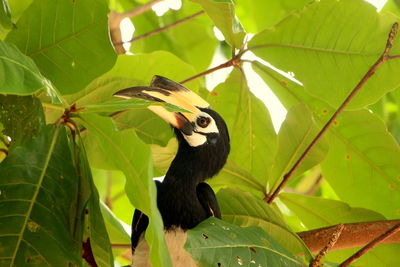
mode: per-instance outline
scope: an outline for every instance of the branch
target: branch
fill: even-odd
[[[311,150],[326,132],[331,125],[336,119],[339,115],[355,96],[370,78],[384,62],[398,57],[396,56],[389,56],[389,53],[392,47],[394,39],[397,33],[398,28],[398,24],[394,23],[388,37],[387,42],[385,49],[383,53],[376,62],[372,65],[368,71],[343,102],[328,121],[323,127],[317,135],[308,146],[303,153],[288,172],[284,176],[282,181],[274,191],[270,197],[266,197],[268,204],[271,204],[278,194],[282,189],[306,157]]]
[[[385,220],[387,221],[365,222],[344,224],[344,228],[339,238],[336,243],[330,250],[341,250],[351,248],[355,248],[364,246],[377,236],[397,225],[400,224],[400,220]],[[324,248],[329,241],[337,227],[338,226],[332,226],[323,228],[297,233],[312,253],[318,253],[323,248]],[[381,242],[380,244],[400,243],[400,232],[397,232]]]
[[[388,230],[382,234],[377,237],[362,248],[349,258],[339,265],[339,267],[344,267],[348,266],[377,245],[400,231],[400,223],[398,223]]]
[[[123,44],[121,35],[120,24],[123,19],[127,17],[131,18],[137,16],[150,10],[156,4],[164,0],[153,0],[149,2],[134,9],[130,10],[127,11],[123,13],[119,13],[115,11],[111,11],[109,14],[109,21],[110,35],[112,42],[114,45],[115,49],[118,54],[123,54],[126,52],[122,45]]]
[[[129,42],[134,42],[140,40],[144,38],[150,37],[167,30],[176,26],[182,23],[190,20],[205,13],[205,11],[204,10],[193,14],[180,20],[176,21],[175,22],[165,26],[139,36],[135,37],[128,41]],[[120,43],[116,43],[115,45],[122,45],[124,42],[121,41]]]

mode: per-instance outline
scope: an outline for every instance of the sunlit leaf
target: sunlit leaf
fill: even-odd
[[[129,244],[130,246],[130,236],[124,228],[123,226],[116,216],[103,204],[102,202],[100,206],[102,214],[104,218],[105,224],[107,228],[108,235],[110,236],[110,240],[115,244]]]
[[[382,121],[375,115],[366,110],[359,110],[361,111],[344,112],[341,116],[335,123],[327,137],[330,144],[330,149],[326,158],[322,165],[323,174],[328,180],[340,198],[353,206],[368,208],[381,213],[388,218],[398,218],[400,198],[400,178],[399,180],[400,166],[397,161],[400,157],[400,150],[399,146],[391,135],[387,131]]]
[[[272,189],[276,188],[277,184],[276,183],[281,181],[286,173],[292,168],[295,163],[301,156],[305,150],[310,144],[312,140],[316,137],[320,129],[315,122],[311,111],[303,104],[298,104],[289,109],[286,119],[283,123],[278,134],[278,150],[277,150],[269,181],[270,187]],[[292,179],[322,161],[328,150],[328,145],[324,138],[316,144],[299,167],[292,176]]]
[[[38,68],[32,60],[32,59],[20,52],[16,46],[0,39],[0,76],[3,77],[0,81],[0,93],[17,94],[22,95],[31,94],[44,87],[45,80]]]
[[[249,43],[249,49],[257,55],[283,71],[295,73],[295,78],[303,83],[307,91],[327,102],[334,107],[338,107],[367,71],[383,52],[392,24],[398,19],[392,14],[379,15],[373,6],[363,0],[326,0],[324,1],[317,1],[300,11],[296,11],[280,23],[273,29],[268,29],[257,34]],[[385,63],[368,81],[364,87],[350,103],[348,108],[359,108],[375,102],[387,92],[397,88],[400,84],[400,76],[395,75],[395,70],[400,67],[400,60],[392,60]],[[399,51],[400,43],[396,41],[392,51]]]
[[[240,70],[235,69],[226,81],[215,88],[209,95],[208,100],[214,110],[221,114],[228,126],[231,142],[231,150],[229,159],[246,171],[250,173],[256,179],[258,183],[265,186],[272,163],[277,144],[276,139],[276,134],[271,121],[269,113],[263,102],[254,96],[250,91],[247,85],[245,78]]]
[[[245,36],[245,32],[242,26],[236,17],[234,5],[231,0],[190,0],[200,5],[201,5],[206,12],[209,17],[213,20],[215,25],[224,35],[225,39],[233,48],[240,49],[242,46],[243,40]]]
[[[235,0],[235,6],[236,12],[240,20],[247,31],[252,33],[256,33],[269,27],[273,26],[281,20],[285,18],[289,13],[296,9],[301,8],[306,4],[311,2],[308,0],[299,0],[295,1],[289,0],[254,0],[250,1],[246,0]]]
[[[115,60],[116,56],[109,40],[108,27],[108,9],[106,0],[77,1],[65,0],[54,1],[50,0],[39,0],[33,2],[25,11],[17,23],[17,27],[8,34],[6,40],[17,45],[18,48],[33,59],[43,74],[64,94],[74,93],[82,89],[95,77],[111,68]]]
[[[273,239],[259,228],[254,226],[243,228],[237,226],[211,217],[188,232],[188,240],[186,241],[185,248],[201,266],[225,266],[240,265],[251,266],[252,264],[256,266],[305,266],[303,262],[289,253],[283,248]]]

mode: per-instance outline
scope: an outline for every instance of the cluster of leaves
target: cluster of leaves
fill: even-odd
[[[302,266],[312,256],[296,232],[343,223],[395,219],[400,216],[400,150],[399,75],[400,59],[389,60],[377,71],[329,128],[324,138],[315,145],[292,177],[286,193],[280,193],[272,206],[264,201],[275,189],[318,132],[384,50],[387,35],[400,12],[395,0],[390,0],[381,12],[362,0],[323,0],[319,1],[261,0],[184,0],[179,11],[170,10],[160,17],[150,10],[132,18],[136,36],[151,32],[204,10],[206,12],[168,29],[133,42],[130,48],[132,55],[116,55],[109,37],[108,16],[110,10],[122,13],[145,4],[140,0],[90,0],[82,1],[60,0],[1,0],[0,13],[0,146],[0,266],[80,266],[84,265],[113,266],[115,259],[123,263],[127,252],[123,245],[130,245],[124,222],[129,224],[135,207],[147,214],[151,221],[145,237],[151,244],[151,259],[154,266],[171,266],[164,239],[162,221],[156,205],[156,190],[152,177],[164,175],[174,155],[176,144],[169,126],[146,109],[149,103],[137,100],[114,100],[111,94],[128,86],[147,85],[155,73],[180,82],[208,68],[215,56],[234,55],[233,68],[226,80],[209,92],[202,77],[184,84],[205,98],[225,119],[231,135],[231,153],[225,167],[210,183],[216,191],[224,220],[209,219],[190,232],[186,248],[201,265]],[[277,134],[274,128],[268,110],[248,86],[249,69],[247,63],[278,97],[289,113]],[[359,261],[364,266],[400,266],[398,243],[376,248]],[[354,252],[350,249],[328,253],[327,261],[340,262]],[[226,40],[220,42],[214,35],[213,26],[221,31]],[[400,54],[400,42],[396,38],[392,52]],[[295,80],[282,72],[295,74]],[[248,42],[248,33],[256,34]]]

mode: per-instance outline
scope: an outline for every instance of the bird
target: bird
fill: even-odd
[[[175,112],[169,111],[164,105],[150,105],[148,108],[172,126],[178,143],[177,152],[162,182],[156,181],[157,193],[157,205],[163,221],[166,241],[173,265],[184,267],[197,266],[195,262],[183,247],[187,237],[187,230],[194,228],[198,224],[211,216],[221,219],[221,212],[214,191],[205,181],[218,174],[225,164],[230,151],[230,139],[227,126],[223,118],[201,97],[177,82],[155,74],[149,86],[140,86],[127,88],[116,92],[114,96],[125,98],[138,98],[158,102],[170,103],[188,111]],[[133,266],[151,266],[149,259],[149,246],[143,237],[149,222],[148,217],[136,208],[133,216],[131,240],[133,259]]]

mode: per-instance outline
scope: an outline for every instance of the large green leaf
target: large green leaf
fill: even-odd
[[[212,217],[201,223],[195,228],[188,231],[188,238],[185,245],[185,249],[189,252],[200,266],[235,266],[239,265],[252,266],[305,266],[303,262],[289,253],[283,248],[273,239],[259,228],[254,226],[243,228],[237,226]]]
[[[211,63],[218,41],[214,36],[213,27],[213,23],[210,18],[205,15],[201,15],[174,26],[166,31],[162,31],[155,35],[133,41],[131,44],[131,51],[134,53],[147,53],[159,50],[163,50],[171,52],[183,60],[191,64],[199,72],[207,68]],[[178,12],[173,11],[169,11],[161,17],[156,16],[153,12],[147,12],[139,16],[132,18],[135,29],[134,36],[136,37],[157,30],[161,27],[175,23],[175,22],[188,17],[200,11],[201,7],[196,4],[189,1],[183,1],[181,7]],[[194,32],[197,34],[192,34]]]
[[[246,0],[235,0],[235,6],[236,12],[240,20],[247,31],[252,33],[256,33],[269,27],[271,27],[281,20],[291,12],[294,10],[302,7],[306,4],[310,2],[309,0],[299,0],[295,1],[289,0],[254,0],[250,1]]]
[[[111,241],[115,244],[130,244],[131,242],[130,237],[126,230],[124,228],[120,221],[118,219],[107,206],[104,205],[102,202],[100,207],[107,229],[107,231],[110,237]]]
[[[362,208],[350,207],[347,203],[340,201],[316,197],[302,195],[289,193],[281,193],[279,196],[280,200],[293,212],[297,215],[305,226],[309,229],[313,229],[331,226],[341,223],[351,223],[365,221],[374,221],[383,220],[386,218],[378,213],[368,209]]]
[[[32,96],[0,95],[0,122],[4,127],[3,133],[11,138],[13,146],[17,146],[37,135],[44,124],[44,116],[42,107],[40,101],[36,97]]]
[[[331,148],[325,160],[322,164],[322,172],[341,199],[354,206],[368,208],[381,213],[390,219],[398,218],[399,213],[400,193],[400,181],[399,177],[400,169],[398,162],[400,158],[400,150],[399,146],[394,139],[388,132],[382,121],[375,115],[366,110],[361,110],[350,112],[344,112],[332,128],[327,137]]]
[[[238,20],[235,13],[234,3],[230,0],[190,0],[200,5],[201,5],[208,15],[214,22],[215,26],[224,34],[225,39],[230,45],[234,49],[238,49],[242,48],[243,40],[246,34],[242,26]]]
[[[162,220],[157,208],[156,197],[156,189],[154,181],[152,179],[152,172],[150,148],[140,141],[133,131],[116,131],[111,119],[92,114],[82,115],[82,122],[92,135],[91,138],[95,140],[97,144],[92,143],[86,145],[88,150],[95,149],[100,153],[107,155],[108,160],[112,161],[113,165],[122,171],[126,178],[126,184],[125,189],[128,196],[133,205],[150,217],[150,223],[146,232],[146,238],[152,244],[151,249],[151,255],[152,263],[157,266],[171,266],[169,255],[165,244]]]
[[[305,226],[309,229],[313,229],[325,227],[341,223],[348,223],[384,220],[385,218],[380,214],[368,209],[351,207],[344,202],[320,198],[287,193],[283,193],[278,196],[288,208],[297,215]],[[400,261],[399,257],[393,257],[394,253],[400,249],[400,244],[392,244],[377,247],[369,252],[357,261],[357,266],[395,266],[399,265]],[[338,262],[342,262],[350,256],[354,254],[358,249],[345,249],[345,250],[329,252],[325,261]]]
[[[303,104],[298,104],[289,109],[286,119],[283,123],[278,134],[278,150],[277,150],[269,181],[270,191],[276,188],[278,182],[282,180],[284,176],[293,166],[316,136],[319,130],[319,128],[315,122],[311,111]],[[291,177],[294,178],[315,165],[322,161],[328,150],[328,146],[324,138],[316,144],[299,167]]]
[[[43,129],[39,136],[31,140],[22,146],[16,147],[0,165],[1,178],[0,183],[0,248],[0,266],[27,266],[31,264],[51,266],[67,266],[71,264],[80,265],[81,250],[80,245],[81,240],[73,240],[76,217],[81,215],[82,211],[77,210],[78,176],[72,160],[65,129],[49,125]]]
[[[392,24],[397,20],[396,16],[387,13],[383,15],[378,14],[373,6],[361,0],[326,0],[314,2],[300,11],[295,12],[280,23],[273,29],[266,30],[256,35],[249,43],[249,49],[262,58],[281,70],[294,73],[296,78],[304,84],[306,90],[335,107],[339,105],[383,52]],[[359,108],[375,102],[387,92],[396,88],[400,85],[400,76],[394,71],[400,67],[400,60],[391,60],[383,65],[367,83],[350,104],[348,108]],[[392,51],[399,51],[400,42],[396,41]]]
[[[94,258],[97,265],[107,267],[113,265],[113,255],[111,249],[111,245],[102,214],[100,210],[100,201],[98,192],[94,184],[91,172],[85,151],[83,144],[79,138],[79,144],[74,143],[75,152],[80,181],[80,196],[85,195],[87,196],[87,202],[84,203],[85,211],[85,225],[83,239],[84,255],[90,244],[90,250]]]
[[[30,94],[44,87],[45,81],[38,68],[32,60],[32,59],[21,53],[15,45],[6,42],[0,39],[0,76],[3,77],[0,81],[0,93],[15,94],[23,95]]]
[[[220,113],[227,124],[231,139],[231,151],[229,159],[236,164],[240,164],[241,169],[247,171],[256,179],[258,183],[265,186],[272,163],[276,148],[276,135],[270,117],[269,113],[263,102],[254,96],[250,91],[247,85],[247,81],[240,70],[235,69],[226,81],[215,88],[209,95],[208,100],[214,110]]]
[[[17,28],[8,34],[6,40],[15,44],[26,54],[32,58],[46,77],[51,80],[60,91],[65,94],[73,93],[82,89],[94,78],[111,68],[116,56],[109,40],[108,25],[108,12],[107,1],[103,0],[74,1],[66,0],[55,1],[51,0],[39,0],[34,2],[25,11],[17,23]]]
[[[312,257],[309,251],[298,235],[289,228],[283,220],[281,216],[270,206],[264,201],[256,197],[250,193],[241,191],[236,189],[221,189],[217,195],[218,200],[221,210],[222,216],[224,221],[243,227],[253,226],[257,226],[262,229],[288,251],[296,255],[299,254],[305,254],[309,259]]]
[[[13,24],[11,20],[11,14],[9,5],[7,0],[1,0],[0,5],[0,33],[2,29],[9,29],[13,27]]]

